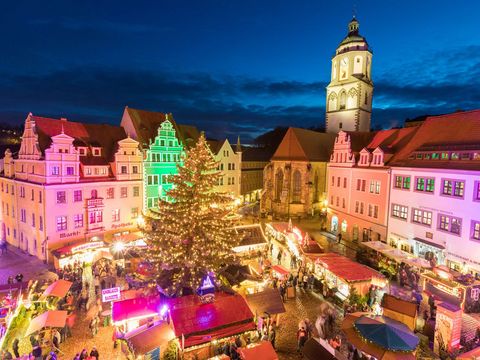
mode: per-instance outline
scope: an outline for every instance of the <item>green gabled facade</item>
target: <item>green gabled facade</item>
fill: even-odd
[[[145,198],[144,205],[144,210],[156,209],[158,203],[158,199],[168,200],[167,191],[171,189],[172,185],[168,180],[168,176],[177,174],[177,164],[183,164],[184,146],[178,138],[174,126],[169,120],[165,120],[158,128],[158,134],[150,144],[145,152],[144,169],[144,194]]]

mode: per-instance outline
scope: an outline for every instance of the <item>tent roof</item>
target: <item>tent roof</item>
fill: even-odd
[[[278,360],[278,357],[272,345],[269,341],[263,341],[251,347],[242,347],[238,349],[240,355],[240,359],[245,360],[255,360],[259,359],[266,360]]]
[[[417,312],[417,307],[415,303],[407,301],[400,299],[388,294],[384,294],[382,301],[382,307],[411,317],[415,317]]]
[[[158,295],[153,296],[145,297],[140,297],[119,301],[114,302],[112,306],[112,321],[116,323],[135,318],[137,319],[144,318],[152,317],[158,315],[160,311],[163,302]]]
[[[382,274],[366,266],[353,261],[346,257],[333,253],[319,254],[316,261],[321,263],[326,269],[333,273],[338,277],[348,282],[365,281],[369,281],[373,278],[385,278]]]
[[[52,310],[43,313],[31,320],[25,336],[27,336],[42,329],[46,327],[51,328],[55,327],[56,328],[62,328],[65,326],[67,315],[67,311],[56,310]]]
[[[260,316],[266,313],[273,315],[286,312],[280,293],[278,289],[268,288],[263,291],[252,294],[247,294],[246,299],[249,306],[253,313],[256,313]]]
[[[192,295],[173,298],[168,301],[172,321],[176,336],[183,336],[188,337],[192,335],[203,334],[214,334],[221,329],[224,336],[224,331],[242,325],[254,326],[253,321],[254,316],[247,304],[245,299],[239,295],[232,295],[222,292],[215,292],[215,299],[212,303],[202,304],[198,296]],[[195,342],[200,343],[210,341],[203,336]],[[186,340],[188,346],[196,345]]]
[[[145,354],[153,350],[158,347],[163,347],[171,340],[175,338],[175,335],[171,326],[164,322],[162,322],[137,333],[132,336],[128,338],[128,340],[134,350],[136,356]]]
[[[42,295],[43,297],[52,296],[58,297],[61,298],[65,296],[68,292],[72,285],[72,282],[61,279],[59,279],[50,285],[46,288]]]

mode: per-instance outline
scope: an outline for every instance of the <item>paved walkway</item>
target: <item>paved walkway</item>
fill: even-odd
[[[7,253],[0,255],[0,284],[6,284],[9,276],[15,277],[16,274],[21,273],[24,275],[23,281],[26,282],[32,279],[45,279],[52,276],[53,274],[49,272],[49,267],[37,258],[25,253],[17,248],[8,245],[8,249]]]

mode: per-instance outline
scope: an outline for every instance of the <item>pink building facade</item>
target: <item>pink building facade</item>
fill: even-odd
[[[328,203],[327,227],[333,234],[341,234],[343,240],[360,241],[378,240],[386,242],[387,234],[391,171],[388,164],[394,153],[414,132],[415,128],[408,129],[397,129],[374,132],[349,132],[341,131],[337,137],[328,167]]]
[[[52,261],[52,251],[68,245],[76,245],[78,249],[89,246],[89,243],[107,243],[137,230],[137,223],[142,207],[142,156],[138,147],[138,142],[128,137],[122,127],[108,125],[85,124],[59,119],[42,118],[29,114],[25,122],[25,128],[19,153],[14,155],[7,149],[4,160],[4,171],[0,179],[0,191],[2,203],[2,237],[10,244],[46,261]]]
[[[388,242],[394,246],[423,258],[435,258],[437,262],[459,271],[480,274],[480,111],[469,111],[427,118],[419,128],[412,140],[401,150],[392,163]]]

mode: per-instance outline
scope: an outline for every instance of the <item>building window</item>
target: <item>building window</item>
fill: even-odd
[[[60,170],[59,166],[52,166],[51,169],[51,175],[59,176],[58,175],[60,174]]]
[[[336,205],[338,208],[339,204],[339,198],[337,195],[336,200]]]
[[[359,201],[356,201],[355,206],[355,213],[358,213],[359,211]]]
[[[125,174],[129,173],[127,171],[127,166],[121,166],[121,174]]]
[[[74,202],[81,202],[82,200],[82,190],[74,190]]]
[[[293,184],[292,199],[294,203],[300,203],[301,201],[301,192],[302,188],[301,183],[301,175],[300,171],[296,170],[293,175]]]
[[[20,218],[21,222],[26,223],[26,211],[25,209],[21,209],[21,214]]]
[[[116,222],[120,221],[120,209],[113,209],[112,212],[112,222]]]
[[[461,231],[461,227],[462,221],[460,218],[457,218],[452,216],[441,214],[439,214],[439,224],[438,228],[441,230],[446,231],[453,234],[460,235]]]
[[[100,149],[96,148],[94,148],[93,153],[94,156],[100,156]]]
[[[393,217],[401,219],[406,220],[408,215],[408,207],[396,204],[392,204],[392,215]]]
[[[31,201],[34,201],[34,189],[31,189]]]
[[[80,228],[84,226],[83,218],[83,214],[75,214],[74,217],[74,227],[76,228]]]
[[[64,191],[57,191],[56,196],[56,202],[57,204],[61,204],[66,203],[66,192]]]
[[[134,219],[138,218],[139,214],[139,210],[138,207],[133,207],[135,208],[131,208],[131,218]]]
[[[66,174],[70,176],[73,176],[74,174],[74,167],[70,166],[67,166],[66,169]]]
[[[42,203],[43,199],[43,194],[40,190],[38,194],[39,196],[39,203]]]
[[[472,231],[471,238],[476,240],[480,240],[480,222],[478,221],[472,221]]]
[[[112,187],[108,188],[107,189],[107,199],[113,199],[114,197],[114,188]]]
[[[420,191],[432,193],[434,192],[434,185],[435,179],[433,178],[425,178],[417,177],[416,180],[415,185],[415,189],[416,191]]]
[[[280,168],[279,170],[277,170],[275,185],[276,185],[275,188],[275,198],[278,202],[281,198],[283,189],[283,172]]]
[[[377,219],[378,217],[379,208],[378,205],[375,205],[374,208],[374,212],[373,217]]]
[[[43,231],[43,217],[41,216],[39,216],[39,230],[42,231]]]
[[[364,212],[364,204],[362,201],[360,204],[360,214],[363,214]]]
[[[67,217],[65,216],[57,216],[56,219],[56,223],[57,231],[62,231],[67,229]]]
[[[346,203],[345,198],[342,198],[342,208],[346,209],[344,208],[346,208]]]
[[[132,173],[134,174],[138,174],[138,166],[134,165],[133,167],[132,165]]]
[[[424,225],[431,226],[432,222],[432,212],[418,209],[413,209],[412,218],[412,222]]]
[[[373,205],[369,204],[368,207],[368,216],[371,217],[373,216]]]
[[[91,211],[89,214],[89,223],[91,224],[95,223],[99,223],[103,222],[103,213],[101,210],[97,210],[95,211]]]
[[[337,177],[337,187],[340,187],[340,183],[341,179],[340,177]]]
[[[91,198],[94,199],[98,198],[98,193],[96,189],[92,189],[94,190],[91,190]]]
[[[133,197],[139,197],[140,194],[140,190],[139,186],[134,186],[133,189]]]
[[[32,217],[31,222],[32,227],[35,227],[35,215],[36,214],[32,213]]]
[[[332,176],[331,185],[333,188],[335,185],[335,178],[336,177]]]
[[[121,187],[120,190],[120,197],[122,198],[126,198],[128,195],[128,188],[126,187]]]
[[[380,185],[381,185],[380,181],[376,181],[375,186],[375,194],[380,194]]]
[[[375,187],[375,182],[376,181],[372,180],[370,182],[370,193],[374,193]]]
[[[22,185],[20,188],[20,196],[21,198],[25,198],[25,189]]]
[[[394,187],[400,189],[410,189],[410,176],[403,176],[397,175],[396,174],[395,179]]]
[[[347,186],[347,179],[345,176],[343,182],[343,187],[346,188]]]
[[[450,196],[455,197],[462,197],[463,199],[464,193],[464,181],[458,180],[451,180],[445,179],[443,180],[442,189],[442,195]]]

